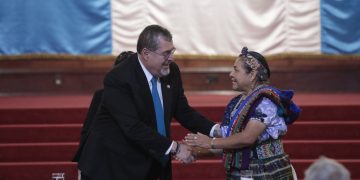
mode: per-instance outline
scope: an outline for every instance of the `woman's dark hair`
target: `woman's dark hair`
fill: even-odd
[[[115,66],[121,62],[122,61],[126,59],[131,55],[135,53],[132,51],[122,51],[116,58],[115,63],[114,61],[114,66]]]
[[[243,48],[240,55],[238,56],[241,58],[245,61],[244,66],[246,70],[247,74],[248,73],[255,69],[252,66],[252,65],[251,61],[255,60],[256,61],[261,65],[256,69],[258,70],[257,79],[259,82],[263,82],[268,81],[268,80],[270,77],[270,70],[266,60],[260,53],[253,51],[248,51],[248,49],[247,47],[243,47]]]

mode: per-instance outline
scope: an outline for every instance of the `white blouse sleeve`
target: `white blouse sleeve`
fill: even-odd
[[[287,131],[287,127],[284,121],[283,117],[278,116],[277,112],[278,108],[276,104],[275,104],[269,99],[265,97],[261,101],[256,108],[254,113],[251,117],[250,120],[254,120],[259,121],[265,124],[266,125],[266,129],[265,130],[258,138],[260,142],[264,141],[270,138],[271,137],[274,139],[278,139],[280,135],[284,135]]]

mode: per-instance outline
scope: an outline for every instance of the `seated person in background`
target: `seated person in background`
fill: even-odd
[[[322,156],[311,165],[305,172],[305,180],[350,180],[350,174],[348,170],[341,164],[336,161],[336,160],[332,159]]]
[[[94,93],[86,118],[85,118],[81,132],[81,134],[79,146],[77,151],[72,161],[77,163],[80,157],[82,148],[85,141],[88,133],[96,114],[98,108],[101,102],[103,91],[103,89],[99,89]],[[131,51],[122,51],[117,57],[114,63],[114,67],[115,66],[125,59],[129,57],[131,55],[135,53]]]
[[[270,70],[264,57],[257,52],[251,51],[244,47],[241,53],[236,59],[230,76],[232,83],[232,89],[241,93],[231,100],[225,109],[225,113],[223,121],[221,125],[222,132],[222,136],[217,138],[210,138],[202,134],[188,134],[185,138],[185,142],[194,147],[195,155],[198,157],[209,151],[212,153],[223,152],[225,166],[227,179],[239,179],[247,177],[251,177],[254,179],[296,179],[296,175],[293,169],[288,155],[284,152],[282,138],[287,133],[287,126],[297,119],[300,110],[292,101],[293,92],[280,90],[268,85],[270,76]]]

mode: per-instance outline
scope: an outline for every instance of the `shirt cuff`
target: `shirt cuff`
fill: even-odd
[[[169,155],[173,146],[174,146],[175,142],[176,141],[172,141],[171,145],[170,146],[166,152],[165,151],[165,155]]]
[[[209,135],[210,137],[214,137],[214,132],[216,128],[220,128],[220,125],[219,124],[215,124],[212,128]]]

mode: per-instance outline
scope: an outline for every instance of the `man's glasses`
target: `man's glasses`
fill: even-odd
[[[163,56],[164,59],[167,60],[169,59],[171,55],[173,55],[176,50],[176,48],[173,49],[168,51],[166,51],[162,53],[158,53],[154,51],[149,50],[149,51],[158,55]]]

